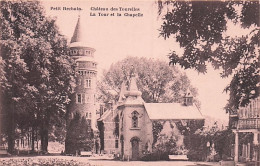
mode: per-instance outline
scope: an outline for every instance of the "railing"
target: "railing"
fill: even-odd
[[[250,119],[239,119],[238,122],[237,128],[240,129],[260,129],[260,118],[252,118]]]

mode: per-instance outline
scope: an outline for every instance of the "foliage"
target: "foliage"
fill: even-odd
[[[153,146],[157,141],[159,136],[161,131],[162,131],[163,127],[163,124],[159,121],[153,121],[152,127],[153,125],[153,131],[152,129],[153,133]]]
[[[99,100],[104,102],[108,102],[111,100],[118,100],[118,95],[114,97],[108,90],[113,90],[119,93],[123,81],[125,81],[128,85],[131,74],[135,73],[137,77],[137,85],[139,89],[142,93],[142,97],[146,103],[171,102],[178,102],[182,94],[189,88],[195,98],[197,94],[197,91],[191,84],[188,78],[185,74],[180,72],[177,68],[169,66],[166,62],[144,58],[132,57],[128,57],[123,60],[111,65],[109,70],[104,72],[103,77],[98,84],[99,96]]]
[[[79,162],[75,160],[59,159],[55,158],[37,159],[33,158],[21,159],[16,159],[10,158],[12,159],[1,159],[1,163],[6,166],[14,166],[12,165],[21,166],[32,166],[30,165],[39,166],[43,165],[48,166],[54,166],[52,165],[61,166],[65,165],[76,166],[92,166],[88,163],[85,163]]]
[[[173,135],[169,136],[164,134],[165,135],[160,134],[157,139],[157,141],[154,147],[153,146],[153,151],[152,153],[155,158],[156,156],[155,160],[169,160],[168,155],[173,154],[177,151],[176,140],[176,139]]]
[[[49,127],[54,123],[58,124],[65,121],[59,120],[64,118],[67,104],[69,103],[68,96],[72,93],[73,87],[73,74],[72,61],[67,54],[68,49],[66,40],[60,33],[56,25],[56,20],[45,16],[44,10],[39,1],[1,1],[1,11],[0,15],[1,29],[1,57],[3,61],[3,71],[4,76],[1,76],[1,94],[3,107],[1,111],[7,116],[8,122],[2,126],[9,126],[7,131],[9,152],[12,153],[14,146],[14,140],[15,128],[18,128],[25,132],[32,131],[32,136],[31,141],[34,142],[36,133],[39,130],[42,146],[41,144],[42,151],[47,151]],[[34,143],[32,143],[32,150],[34,150]]]
[[[158,140],[157,138],[157,143],[156,143],[154,151],[157,153],[161,153],[174,154],[176,151],[176,138],[175,138],[171,135],[172,136],[163,135],[159,135]]]
[[[190,120],[186,122],[179,121],[175,123],[177,127],[181,133],[182,135],[187,136],[194,133],[199,129],[201,129],[204,125],[204,120]]]
[[[79,113],[75,113],[74,117],[72,119],[69,123],[67,130],[67,134],[65,144],[65,153],[68,154],[76,154],[76,151],[91,151],[93,147],[94,142],[93,141],[93,136],[94,138],[93,132],[90,126],[90,120],[85,120],[87,119],[83,116],[82,118]]]
[[[231,150],[233,147],[234,142],[235,138],[234,135],[231,130],[225,130],[217,132],[216,133],[214,136],[213,140],[215,144],[215,149],[216,151],[219,155],[220,159],[224,159],[229,157],[230,159],[231,155]]]
[[[192,145],[194,140],[192,136],[194,135],[197,130],[202,129],[202,128],[204,124],[204,120],[191,120],[187,121],[183,121],[169,122],[170,126],[172,130],[170,133],[168,128],[165,129],[165,125],[166,121],[153,121],[153,154],[146,156],[143,160],[152,156],[158,158],[156,159],[161,160],[162,158],[167,159],[161,156],[163,156],[171,154],[187,154],[188,151],[190,155],[192,152],[193,154],[193,149]],[[197,149],[195,153],[198,153],[199,156],[200,154]],[[166,134],[165,131],[169,131]]]
[[[221,73],[220,72],[221,77],[225,77],[232,76],[232,80],[225,90],[230,92],[230,97],[226,107],[227,112],[234,112],[240,105],[244,106],[249,103],[249,100],[259,96],[259,88],[260,72],[259,68],[260,64],[259,49],[260,40],[259,17],[259,1],[163,1],[159,0],[159,14],[163,14],[163,23],[160,30],[160,34],[166,39],[172,37],[174,37],[184,51],[183,55],[177,55],[174,50],[169,56],[171,64],[179,64],[186,69],[191,67],[201,73],[206,73],[207,69],[207,64],[211,64],[216,69],[220,69]],[[227,36],[226,32],[233,24],[247,30],[247,34],[241,36],[238,31],[235,36]],[[165,5],[167,8],[167,12],[163,13]]]
[[[220,161],[222,159],[226,159],[231,157],[231,152],[232,144],[234,144],[234,135],[231,130],[221,130],[219,129],[217,124],[216,124],[210,128],[206,128],[197,130],[195,133],[191,134],[189,139],[192,140],[189,145],[185,146],[189,149],[188,156],[190,160],[206,160],[210,155],[213,149],[214,149],[219,157]],[[210,147],[206,147],[209,142]],[[213,146],[214,143],[214,148]]]

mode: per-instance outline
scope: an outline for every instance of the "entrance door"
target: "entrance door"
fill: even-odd
[[[132,160],[138,160],[139,156],[139,140],[135,139],[133,139],[132,142]]]

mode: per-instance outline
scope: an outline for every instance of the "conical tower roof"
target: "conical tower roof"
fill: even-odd
[[[77,24],[72,37],[71,40],[70,44],[71,43],[78,42],[84,42],[83,38],[84,40],[83,34],[83,30],[81,20],[79,15],[78,19]]]

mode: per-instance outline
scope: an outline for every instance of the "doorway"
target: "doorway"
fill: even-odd
[[[139,139],[135,138],[134,139],[133,138],[131,142],[132,144],[132,160],[138,160],[139,158]]]

